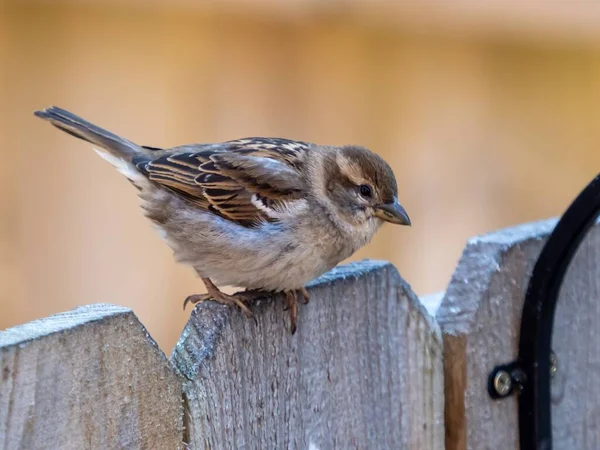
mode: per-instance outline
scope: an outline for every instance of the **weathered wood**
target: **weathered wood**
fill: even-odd
[[[596,224],[586,237],[578,251],[575,255],[567,272],[557,306],[552,345],[557,357],[558,370],[552,381],[552,401],[553,441],[555,449],[585,449],[596,450],[600,449],[600,385],[597,380],[600,375],[600,224]]]
[[[517,357],[522,304],[531,272],[543,245],[557,221],[551,220],[517,227],[473,239],[468,243],[452,279],[437,315],[438,322],[442,328],[444,343],[446,449],[485,449],[518,448],[518,409],[516,396],[495,402],[487,394],[488,375],[496,365],[513,361]],[[553,439],[555,449],[600,449],[600,388],[596,376],[600,367],[600,240],[600,226],[596,225],[584,241],[565,278],[555,317],[553,345],[559,360],[559,372],[552,382],[553,398]]]
[[[468,243],[446,292],[436,318],[443,330],[444,342],[446,449],[478,449],[518,448],[518,423],[516,398],[510,398],[500,401],[492,401],[487,393],[488,374],[497,364],[511,362],[517,355],[519,329],[524,294],[531,271],[546,237],[555,225],[555,221],[523,226],[472,239]]]
[[[225,306],[208,303],[197,306],[172,356],[172,360],[188,380],[184,384],[186,439],[194,449],[250,448],[331,449],[444,449],[442,351],[439,329],[394,268],[388,263],[364,261],[335,269],[310,286],[311,300],[309,305],[300,305],[298,329],[296,335],[290,335],[282,298],[259,301],[255,309],[257,324]]]
[[[170,364],[132,312],[128,309],[111,305],[91,305],[36,321],[0,332],[0,450],[23,449],[170,449],[181,448],[182,426],[181,381],[172,369]]]

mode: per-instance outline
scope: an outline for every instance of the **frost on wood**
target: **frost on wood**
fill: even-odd
[[[556,224],[555,219],[524,225],[473,239],[468,243],[436,316],[444,337],[446,449],[518,448],[518,409],[516,396],[499,401],[492,400],[487,393],[488,375],[495,366],[515,360],[517,356],[523,302],[532,269],[547,238]],[[596,225],[589,233],[575,257],[564,281],[556,312],[552,346],[557,353],[559,372],[552,382],[552,415],[554,448],[600,449],[600,417],[597,413],[597,406],[600,402],[600,389],[595,377],[587,374],[597,373],[600,367],[600,250],[600,226]]]
[[[334,269],[309,287],[311,304],[299,306],[298,332],[290,335],[287,313],[283,311],[283,296],[260,300],[254,308],[258,323],[229,308],[209,302],[197,306],[171,358],[187,379],[184,385],[186,440],[193,449],[252,448],[396,448],[443,449],[443,393],[441,336],[437,326],[392,266],[381,262],[366,261]]]
[[[12,328],[0,333],[0,449],[62,449],[110,448],[144,449],[153,448],[181,448],[182,425],[181,382],[162,353],[135,316],[129,309],[111,305],[91,305]]]

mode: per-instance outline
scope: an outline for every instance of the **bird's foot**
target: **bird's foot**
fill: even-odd
[[[308,304],[310,300],[310,296],[306,288],[304,287],[303,287],[299,290],[302,295],[303,299],[303,304]]]
[[[299,289],[286,291],[284,292],[287,300],[284,310],[290,310],[290,327],[291,335],[295,333],[297,329],[298,303],[298,297],[301,296],[304,304],[308,304],[310,297],[306,289],[304,287]]]
[[[184,302],[183,307],[185,309],[188,303],[197,304],[208,300],[212,300],[228,306],[236,306],[249,318],[254,318],[254,315],[248,306],[252,302],[254,295],[250,291],[237,293],[233,295],[226,294],[222,292],[208,279],[203,279],[208,292],[205,294],[194,294],[187,297]]]

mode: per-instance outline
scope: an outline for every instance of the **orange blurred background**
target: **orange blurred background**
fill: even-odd
[[[189,314],[180,308],[188,294],[201,292],[202,285],[190,269],[174,263],[171,253],[139,211],[136,190],[84,143],[58,131],[33,116],[33,110],[56,104],[143,145],[168,146],[192,142],[212,142],[257,135],[288,137],[329,144],[359,143],[377,151],[391,163],[399,180],[400,198],[413,220],[412,229],[387,226],[354,259],[367,257],[391,260],[419,294],[444,290],[468,237],[518,223],[558,215],[600,168],[600,9],[591,3],[545,2],[452,2],[452,7],[431,0],[418,3],[357,0],[323,1],[224,0],[218,3],[186,0],[58,1],[0,0],[0,329],[88,303],[109,302],[131,307],[165,351],[170,352]]]

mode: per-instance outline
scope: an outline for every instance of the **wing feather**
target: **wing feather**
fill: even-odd
[[[293,205],[303,201],[306,194],[306,186],[302,171],[307,153],[312,146],[305,142],[271,138],[247,138],[220,144],[199,144],[158,151],[161,156],[156,157],[150,152],[134,161],[138,169],[151,180],[174,192],[195,206],[217,214],[227,219],[248,227],[254,226],[260,222],[278,220],[284,212],[292,210]]]

